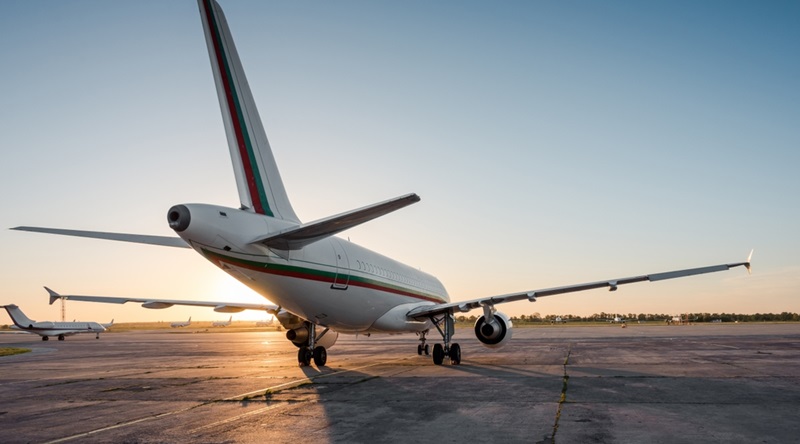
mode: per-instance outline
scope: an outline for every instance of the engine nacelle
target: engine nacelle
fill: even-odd
[[[317,341],[316,345],[325,347],[327,349],[331,348],[334,345],[338,338],[339,333],[331,330],[329,330],[324,336]]]
[[[286,334],[286,338],[292,342],[298,347],[300,347],[306,344],[308,340],[308,330],[304,325],[295,329],[287,330]]]
[[[490,322],[486,322],[486,317],[482,316],[477,319],[474,328],[476,336],[483,345],[489,348],[498,348],[504,346],[512,336],[512,329],[513,325],[508,316],[500,312],[493,313],[493,320]]]
[[[289,340],[298,348],[307,345],[309,332],[307,326],[303,326],[293,329],[287,330],[286,337]],[[325,347],[327,349],[331,348],[335,343],[338,338],[338,332],[330,330],[328,332],[316,341],[316,345]]]

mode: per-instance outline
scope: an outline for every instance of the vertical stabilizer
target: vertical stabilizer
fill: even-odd
[[[11,304],[3,306],[7,311],[15,325],[22,328],[27,328],[36,322],[30,319],[22,312],[20,308],[16,305]]]
[[[222,10],[215,0],[198,0],[199,7],[231,156],[242,206],[254,212],[299,223],[300,222],[291,206],[270,147],[227,23]]]

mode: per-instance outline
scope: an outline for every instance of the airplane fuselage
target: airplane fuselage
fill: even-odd
[[[236,209],[203,204],[182,205],[189,211],[190,221],[178,233],[191,247],[224,271],[282,308],[300,317],[343,333],[422,331],[433,327],[429,320],[417,321],[405,319],[408,311],[418,306],[450,302],[443,284],[435,277],[338,237],[329,237],[295,250],[277,250],[250,241],[268,232],[279,232],[295,225],[282,220]]]
[[[13,326],[13,328],[42,336],[67,336],[82,333],[99,333],[105,331],[104,327],[98,323],[94,322],[53,322],[45,321],[43,322],[36,322],[27,326],[17,325]]]

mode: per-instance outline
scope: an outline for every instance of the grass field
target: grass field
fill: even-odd
[[[0,347],[0,357],[26,353],[31,351],[31,349],[23,348]]]

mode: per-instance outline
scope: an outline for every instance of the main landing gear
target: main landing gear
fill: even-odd
[[[433,361],[435,365],[442,365],[446,357],[449,358],[452,365],[459,365],[461,362],[461,352],[459,344],[455,343],[451,344],[451,340],[454,333],[454,326],[455,320],[453,314],[448,313],[438,320],[431,315],[431,320],[443,338],[443,344],[436,343],[433,347]],[[422,342],[418,347],[418,354],[421,355],[423,350],[428,356],[428,345],[425,343],[427,331],[420,333],[420,341]]]
[[[327,327],[317,337],[316,332],[316,325],[310,322],[306,322],[306,327],[308,330],[308,339],[305,345],[300,346],[298,352],[298,362],[301,367],[309,366],[312,360],[317,367],[321,367],[325,365],[327,361],[327,352],[325,347],[315,345],[329,330]]]

